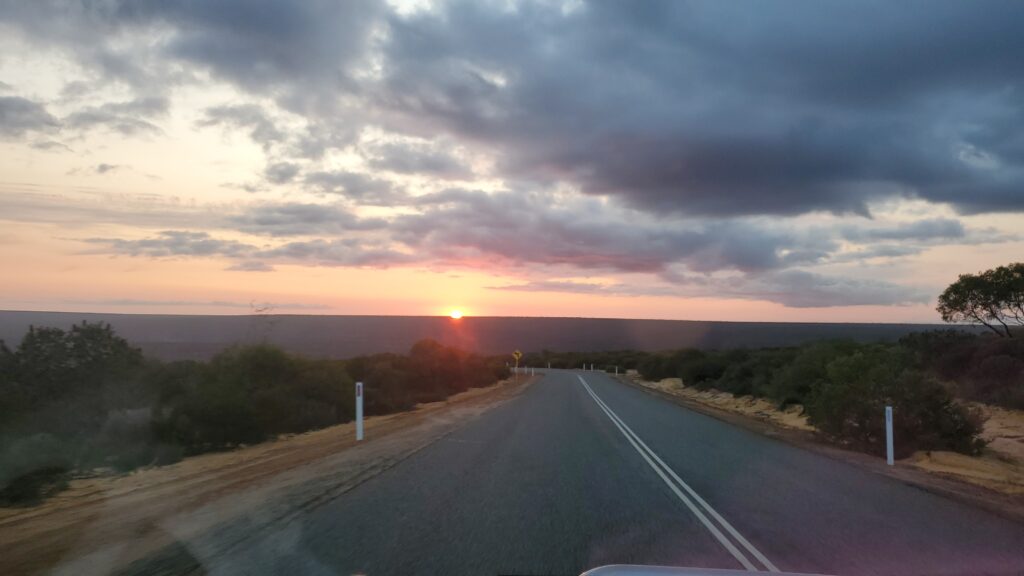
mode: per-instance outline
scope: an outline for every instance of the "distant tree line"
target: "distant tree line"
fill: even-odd
[[[82,323],[67,330],[32,327],[14,351],[0,341],[0,505],[34,502],[60,487],[68,472],[102,467],[125,471],[139,466],[170,463],[186,455],[259,442],[281,434],[302,432],[349,421],[354,415],[354,380],[364,380],[367,414],[381,414],[412,409],[416,403],[437,401],[469,388],[487,386],[509,375],[504,360],[476,355],[425,340],[415,344],[408,355],[381,354],[342,361],[304,358],[265,344],[229,348],[207,362],[183,361],[166,363],[148,359],[106,325]]]

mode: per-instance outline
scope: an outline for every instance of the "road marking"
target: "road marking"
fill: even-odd
[[[756,566],[735,546],[707,516],[704,511],[711,515],[744,548],[768,570],[772,572],[780,571],[772,563],[688,485],[629,428],[593,390],[581,375],[577,375],[584,388],[636,450],[677,496],[718,541],[749,571],[757,571]],[[702,507],[703,511],[695,505],[694,500]],[[690,496],[684,494],[680,487]]]

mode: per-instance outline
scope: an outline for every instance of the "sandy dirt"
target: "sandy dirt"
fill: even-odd
[[[520,393],[533,379],[522,379],[518,382],[505,381],[490,387],[470,390],[441,402],[420,405],[411,412],[366,418],[364,442],[355,442],[353,422],[225,452],[189,457],[173,465],[139,470],[129,474],[71,480],[70,488],[34,508],[0,508],[0,574],[30,574],[48,571],[71,574],[113,572],[170,544],[194,541],[206,531],[241,515],[266,524],[279,522],[341,494],[390,467],[473,418]]]
[[[965,482],[1009,495],[1024,495],[1024,411],[1014,410],[974,403],[987,417],[982,436],[989,444],[981,455],[974,457],[947,451],[917,452],[903,462],[914,468],[949,479]],[[683,385],[680,379],[674,378],[650,383],[630,374],[630,380],[637,384],[701,405],[766,422],[778,427],[809,432],[817,431],[802,413],[803,408],[797,404],[780,411],[772,402],[747,396],[741,397],[715,390],[702,391]]]
[[[989,443],[981,456],[973,457],[946,451],[917,452],[908,460],[916,467],[934,473],[963,480],[1009,494],[1024,495],[1024,411],[1008,409],[974,403],[987,418],[982,436]]]
[[[766,421],[785,428],[810,431],[814,430],[803,413],[803,407],[799,405],[791,405],[785,410],[778,410],[774,403],[764,399],[747,396],[736,397],[732,394],[712,389],[703,391],[690,387],[685,387],[679,378],[670,378],[657,382],[648,382],[636,380],[639,384],[706,405]]]

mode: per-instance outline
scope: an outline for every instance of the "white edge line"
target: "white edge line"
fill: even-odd
[[[621,424],[620,430],[625,429],[636,441],[677,483],[733,536],[739,543],[771,572],[779,572],[778,568],[743,536],[723,517],[715,510],[670,467],[651,449],[643,441],[640,437],[597,396],[582,377],[577,375],[593,398],[601,405],[616,424]]]
[[[601,409],[609,418],[635,449],[678,497],[719,542],[724,547],[749,571],[757,571],[756,567],[741,552],[707,517],[687,496],[683,494],[680,490],[650,458],[612,415],[610,409],[606,408],[582,377],[578,376],[586,389]]]
[[[726,520],[716,511],[695,491],[684,481],[642,441],[639,436],[634,433],[624,421],[612,412],[615,418],[619,420],[629,433],[633,435],[641,446],[648,451],[653,458],[676,480],[685,491],[689,494],[719,522],[732,536],[770,571],[779,572],[778,568],[773,564]]]

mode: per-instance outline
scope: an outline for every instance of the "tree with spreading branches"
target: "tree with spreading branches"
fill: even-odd
[[[1024,263],[1014,263],[975,274],[963,274],[939,296],[937,309],[944,321],[954,323],[971,323],[983,325],[1001,337],[1013,338],[1015,330],[1024,325]]]

